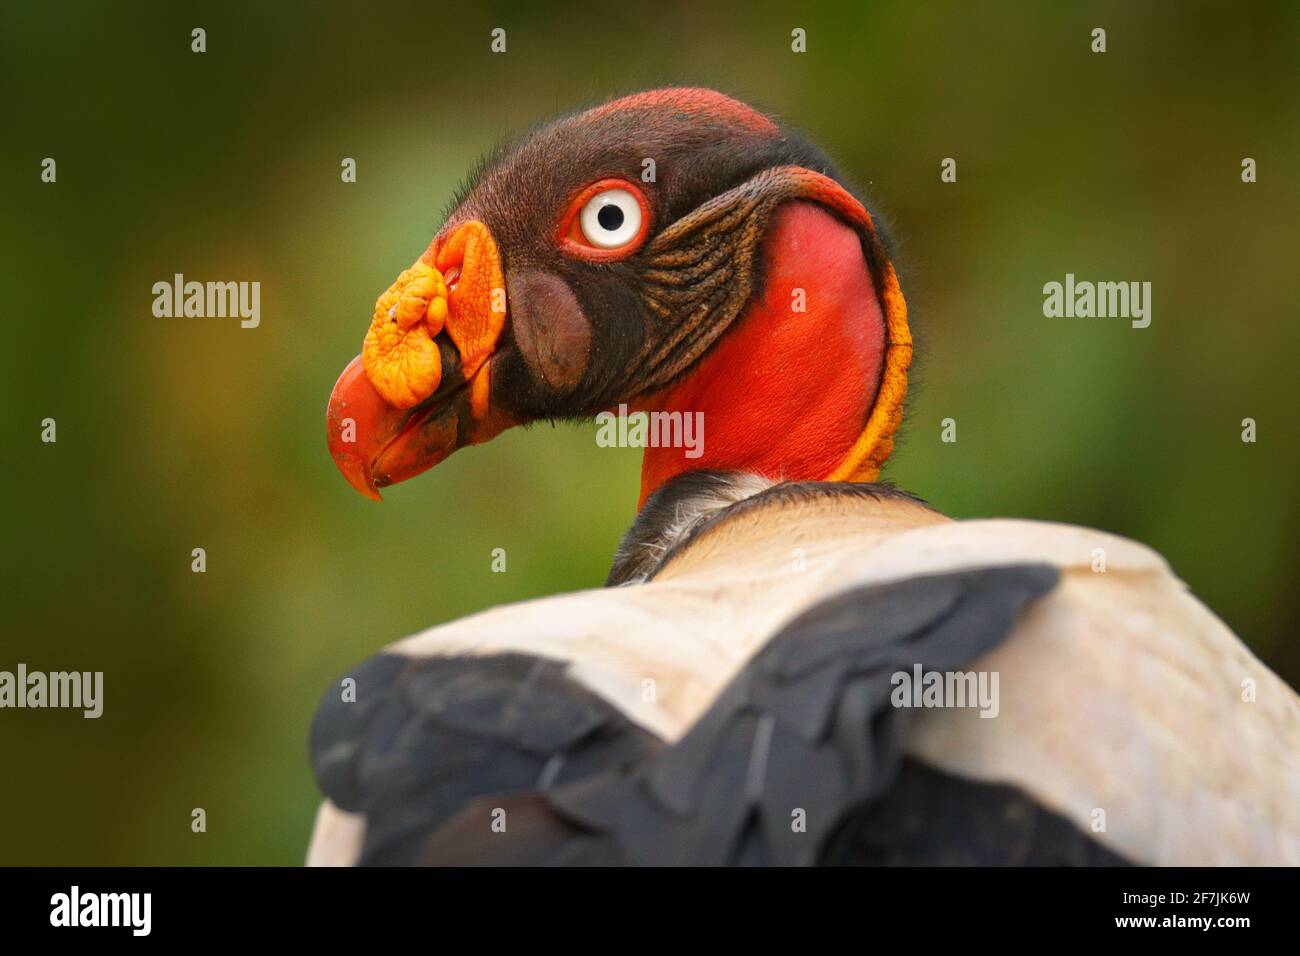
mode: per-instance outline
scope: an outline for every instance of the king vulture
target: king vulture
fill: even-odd
[[[1146,547],[1096,530],[1023,520],[955,521],[877,479],[902,413],[913,344],[886,237],[821,150],[757,110],[710,90],[662,89],[615,100],[542,126],[482,163],[427,249],[378,299],[361,354],[342,372],[327,407],[328,442],[337,467],[367,497],[511,426],[538,420],[586,419],[613,408],[705,415],[704,448],[649,447],[644,454],[638,516],[619,546],[605,587],[496,608],[413,635],[344,673],[353,692],[327,688],[311,728],[310,755],[324,799],[307,856],[311,864],[1300,864],[1300,701]]]

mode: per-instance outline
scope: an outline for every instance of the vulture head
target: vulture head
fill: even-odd
[[[873,480],[890,451],[902,408],[911,349],[904,302],[882,237],[862,203],[840,179],[823,151],[744,103],[705,89],[664,89],[627,96],[544,125],[494,154],[473,173],[427,250],[378,299],[361,353],[340,376],[327,407],[328,438],[334,460],[349,482],[367,496],[428,469],[462,446],[485,442],[506,428],[538,420],[581,419],[617,409],[702,415],[707,427],[702,447],[648,447],[642,466],[641,501],[675,475],[701,469],[738,470],[778,479]]]

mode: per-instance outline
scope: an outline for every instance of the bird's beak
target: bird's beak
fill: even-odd
[[[380,488],[414,477],[437,464],[460,447],[486,441],[514,423],[510,416],[490,408],[489,396],[493,353],[506,321],[507,303],[500,256],[490,231],[481,221],[465,221],[443,232],[413,266],[404,272],[378,300],[362,353],[349,363],[335,385],[327,408],[327,437],[332,458],[348,482],[364,495],[378,501]]]

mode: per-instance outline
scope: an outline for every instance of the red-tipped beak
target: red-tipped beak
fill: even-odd
[[[516,422],[489,407],[491,356],[505,322],[505,294],[499,257],[490,233],[481,222],[464,222],[434,243],[419,261],[449,277],[445,316],[412,316],[407,304],[413,296],[396,284],[380,297],[364,352],[349,363],[334,386],[327,409],[327,440],[334,462],[350,484],[368,498],[380,500],[380,488],[411,478],[439,463],[459,447],[486,441]],[[412,349],[410,341],[437,351],[423,368],[437,373],[402,379]],[[396,345],[387,354],[382,346],[395,341]],[[393,392],[400,392],[403,401],[398,405]]]

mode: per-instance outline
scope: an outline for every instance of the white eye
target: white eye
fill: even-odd
[[[613,188],[597,194],[587,201],[580,213],[580,227],[587,240],[599,249],[614,249],[627,245],[639,235],[642,222],[642,210],[637,198],[625,189]]]

